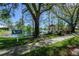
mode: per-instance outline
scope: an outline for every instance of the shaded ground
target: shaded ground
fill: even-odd
[[[33,50],[30,51],[30,52],[23,54],[26,56],[79,56],[79,36],[74,36],[76,37],[70,38],[67,40],[67,39],[60,42],[57,42],[48,46],[44,47],[37,48]]]
[[[75,49],[71,50],[73,56],[79,56],[79,48],[73,48]]]
[[[22,55],[28,52],[29,52],[34,49],[45,46],[50,45],[53,43],[54,43],[65,40],[66,39],[68,39],[74,37],[74,35],[65,35],[67,36],[63,36],[51,39],[47,40],[41,40],[38,42],[28,43],[24,45],[13,47],[9,49],[0,50],[0,55],[9,55],[7,56],[12,55]]]

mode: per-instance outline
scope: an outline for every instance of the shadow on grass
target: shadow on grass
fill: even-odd
[[[77,47],[78,49],[79,47],[79,37],[75,37],[68,40],[65,40],[61,42],[58,42],[49,46],[45,47],[38,48],[33,50],[28,53],[23,54],[26,56],[71,56],[72,55],[71,51],[72,49]]]

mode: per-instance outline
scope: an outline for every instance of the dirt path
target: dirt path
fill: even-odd
[[[0,50],[0,55],[7,55],[5,56],[14,55],[18,55],[16,54],[22,55],[32,50],[33,49],[38,48],[43,46],[50,45],[59,41],[64,41],[62,40],[68,39],[74,37],[74,35],[65,35],[67,36],[63,36],[51,39],[46,40],[42,40],[38,42],[34,43],[31,43],[20,46],[13,47],[9,49]]]

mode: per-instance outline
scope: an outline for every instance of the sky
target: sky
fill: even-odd
[[[22,14],[21,15],[22,10],[22,6],[20,4],[19,7],[16,9],[14,13],[16,14],[14,15],[16,16],[12,17],[13,22],[15,22],[19,20],[21,18]]]
[[[20,4],[19,4],[18,8],[12,13],[15,13],[15,16],[13,16],[12,15],[11,20],[13,23],[14,24],[18,21],[19,21],[20,18],[21,20],[22,13],[22,9],[26,7],[24,6]],[[47,12],[45,12],[41,15],[40,20],[40,27],[46,27],[49,23],[48,24],[49,20],[48,18],[49,16],[47,14]],[[25,19],[25,25],[29,25],[28,24],[32,25],[32,18],[30,14],[30,13],[27,12],[24,19]],[[54,24],[55,23],[58,21],[54,18],[52,18]],[[1,9],[1,8],[0,7],[0,9]],[[28,14],[30,15],[27,15]]]
[[[12,17],[12,19],[14,23],[20,19],[22,15],[22,12],[21,14],[23,6],[20,4],[18,9],[16,9],[15,13],[15,17]],[[40,18],[40,23],[41,24],[40,27],[46,27],[44,26],[49,24],[47,24],[48,20],[48,16],[46,12],[45,13],[44,12]],[[29,14],[30,15],[24,15],[26,16],[25,19],[26,20],[25,23],[26,25],[31,24],[32,26],[32,18],[30,14],[28,12],[25,14]],[[43,19],[45,21],[41,22]],[[55,20],[54,23],[56,22]],[[24,7],[25,7],[25,6],[24,5]]]

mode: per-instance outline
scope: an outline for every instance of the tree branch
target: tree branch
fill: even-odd
[[[35,16],[31,8],[27,2],[26,4],[25,4],[27,8],[30,12],[34,20],[35,18]]]
[[[37,8],[35,3],[32,3],[32,6],[35,12],[36,14],[37,12]]]
[[[51,5],[49,8],[44,10],[41,12],[39,13],[42,14],[44,12],[49,10],[53,8],[52,7]]]
[[[62,20],[63,20],[69,24],[72,24],[64,18],[60,16],[55,12],[53,12],[56,16]]]
[[[78,7],[77,13],[76,17],[77,16],[75,21],[74,26],[76,26],[77,22],[79,19],[79,9]]]

